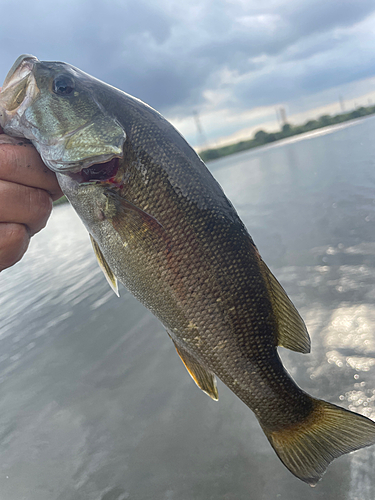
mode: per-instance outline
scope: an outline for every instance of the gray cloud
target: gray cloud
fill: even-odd
[[[231,96],[224,105],[243,106],[269,105],[374,74],[371,46],[364,47],[357,32],[352,32],[353,26],[367,18],[375,9],[374,0],[274,0],[263,4],[257,1],[193,0],[187,2],[162,0],[157,3],[144,0],[94,0],[65,0],[30,2],[22,0],[16,3],[8,0],[2,6],[2,26],[0,36],[0,69],[4,76],[19,53],[32,53],[45,60],[64,60],[144,100],[164,113],[187,114],[205,103],[204,92],[225,87]],[[220,76],[224,70],[231,71],[240,81],[231,85],[222,82]]]
[[[353,44],[352,38],[345,36],[345,41],[338,43],[326,43],[323,47],[319,44],[312,50],[307,50],[302,57],[300,53],[296,61],[288,57],[275,61],[262,70],[250,75],[249,79],[237,84],[235,94],[238,107],[245,102],[250,106],[275,104],[281,101],[287,101],[306,96],[337,86],[375,75],[374,56],[374,49],[371,43],[368,47],[361,38],[357,38],[358,44]]]

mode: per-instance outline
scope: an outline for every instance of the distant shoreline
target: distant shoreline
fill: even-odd
[[[305,124],[296,126],[286,123],[279,132],[268,133],[262,130],[257,131],[251,139],[216,148],[203,149],[199,154],[203,161],[208,162],[226,156],[257,147],[273,143],[294,136],[346,122],[370,115],[375,114],[375,106],[369,106],[367,107],[361,107],[347,113],[338,114],[333,116],[329,115],[324,115],[315,120],[308,120]]]

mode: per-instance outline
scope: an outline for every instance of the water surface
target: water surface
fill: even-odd
[[[292,476],[277,459],[251,411],[219,381],[219,403],[213,402],[197,388],[186,372],[161,324],[122,287],[120,300],[110,290],[95,261],[86,230],[68,205],[56,207],[46,229],[33,238],[29,251],[22,261],[0,275],[0,500],[232,500],[309,499],[373,500],[375,493],[375,446],[336,460],[314,490]],[[312,340],[312,353],[306,356],[280,349],[283,360],[297,383],[310,393],[375,419],[375,226],[375,118],[370,118],[218,160],[208,165],[241,215],[262,255],[305,318]]]

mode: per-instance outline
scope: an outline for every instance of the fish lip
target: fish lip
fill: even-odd
[[[35,56],[27,55],[23,55],[18,58],[5,78],[0,94],[0,125],[7,134],[14,136],[18,136],[20,131],[14,127],[14,122],[18,123],[25,110],[35,98],[39,92],[33,73],[35,63],[40,62]],[[18,101],[17,98],[22,94],[22,98]],[[9,131],[7,126],[9,122]],[[27,137],[29,140],[33,137]],[[11,130],[12,127],[16,130]]]
[[[9,87],[14,85],[24,78],[33,71],[35,63],[40,61],[34,56],[25,54],[20,56],[19,56],[8,73],[4,81],[1,92],[3,92]]]

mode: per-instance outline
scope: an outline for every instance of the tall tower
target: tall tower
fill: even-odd
[[[193,115],[197,129],[197,136],[198,146],[205,148],[207,145],[207,141],[200,119],[199,114],[197,111],[193,111]]]
[[[340,94],[339,96],[339,100],[341,112],[344,113],[345,111],[345,106],[343,97]]]
[[[282,122],[282,126],[286,125],[287,123],[286,111],[284,107],[282,106],[281,105],[279,109],[281,121]]]

